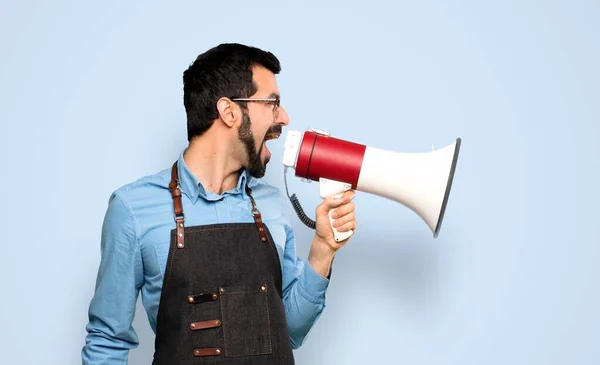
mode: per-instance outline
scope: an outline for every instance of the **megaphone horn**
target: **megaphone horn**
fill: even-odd
[[[411,153],[389,151],[335,138],[320,130],[312,129],[303,133],[299,131],[288,131],[285,140],[283,163],[287,174],[287,168],[295,169],[295,176],[312,181],[318,181],[320,185],[320,195],[323,199],[333,196],[341,196],[343,192],[351,189],[377,195],[400,203],[416,213],[427,225],[433,233],[434,238],[438,237],[446,209],[457,164],[461,141],[459,137],[451,144],[443,148],[429,152]],[[290,196],[288,192],[288,197],[301,220],[308,226],[314,229],[316,224],[305,215],[295,195]],[[348,239],[354,232],[339,232],[331,225],[337,242]]]

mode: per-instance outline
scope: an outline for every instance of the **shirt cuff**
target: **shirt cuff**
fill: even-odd
[[[314,270],[307,260],[304,264],[299,283],[300,292],[305,299],[317,304],[321,304],[325,302],[325,296],[329,283],[329,279],[322,276]]]

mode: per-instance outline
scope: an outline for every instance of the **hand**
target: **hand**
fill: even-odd
[[[316,233],[309,254],[309,261],[314,270],[324,277],[328,277],[330,272],[331,265],[336,252],[349,241],[352,236],[345,240],[340,242],[336,242],[329,218],[329,210],[334,209],[332,213],[334,227],[340,232],[356,229],[355,212],[355,206],[351,201],[355,195],[354,191],[350,190],[345,192],[341,198],[326,198],[316,209]]]
[[[322,203],[316,208],[316,229],[315,244],[322,246],[321,249],[326,249],[334,253],[347,243],[349,239],[339,242],[335,242],[334,235],[328,215],[330,210],[332,209],[333,226],[340,232],[344,232],[356,229],[355,210],[355,206],[352,200],[356,194],[352,189],[345,192],[341,198],[330,198],[324,199]]]

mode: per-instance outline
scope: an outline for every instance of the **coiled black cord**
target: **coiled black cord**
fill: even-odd
[[[284,172],[284,182],[287,196],[291,203],[293,208],[298,216],[301,222],[311,229],[315,229],[316,225],[315,221],[308,217],[301,206],[296,194],[289,195],[287,183],[287,175],[285,170]]]

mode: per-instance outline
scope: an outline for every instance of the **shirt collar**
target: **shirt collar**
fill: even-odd
[[[180,152],[178,160],[178,169],[179,181],[182,192],[184,194],[195,204],[198,198],[201,197],[209,201],[216,201],[221,199],[227,195],[235,195],[239,194],[246,195],[246,185],[252,186],[253,178],[246,169],[242,169],[237,183],[236,188],[226,191],[221,194],[217,194],[206,190],[202,184],[191,171],[185,162],[184,157],[185,149]]]

